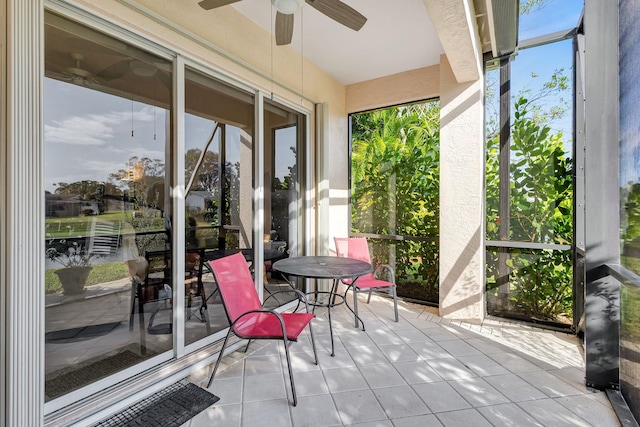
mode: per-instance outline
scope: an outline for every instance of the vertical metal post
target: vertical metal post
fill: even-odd
[[[499,228],[499,240],[506,241],[510,239],[510,156],[511,128],[510,111],[511,98],[510,87],[510,60],[508,56],[500,60],[500,142],[499,165],[499,212],[498,216],[500,221]],[[499,247],[498,275],[497,282],[499,288],[499,304],[504,309],[508,303],[509,291],[509,276],[510,270],[507,264],[509,253],[509,249],[504,247]]]
[[[585,219],[586,275],[585,334],[586,382],[588,386],[603,389],[619,383],[619,282],[611,277],[600,278],[594,273],[603,263],[618,264],[620,260],[620,243],[619,122],[619,105],[618,8],[618,0],[586,0],[584,14],[585,44],[588,48],[585,54],[585,87],[588,91],[586,95],[585,116],[586,153],[585,158]]]
[[[573,264],[574,268],[573,281],[573,327],[577,334],[584,334],[585,292],[586,275],[585,260],[585,148],[585,76],[584,63],[585,47],[583,34],[577,34],[574,40],[574,123],[573,156],[574,161],[573,180],[574,195],[573,200],[573,222],[574,226],[573,239]]]
[[[219,145],[219,176],[218,219],[218,249],[222,250],[226,248],[226,229],[224,228],[226,224],[227,204],[226,206],[228,183],[226,177],[226,124],[220,124]]]

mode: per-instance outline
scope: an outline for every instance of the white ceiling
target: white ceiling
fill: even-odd
[[[439,63],[443,48],[425,8],[423,0],[342,0],[369,19],[361,30],[356,32],[336,22],[305,3],[295,15],[294,33],[291,46],[273,46],[273,49],[293,48],[337,80],[345,85],[433,65]],[[243,0],[227,7],[234,7],[255,22],[272,33],[276,12],[270,0]]]

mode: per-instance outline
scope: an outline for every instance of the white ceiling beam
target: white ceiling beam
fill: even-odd
[[[476,22],[474,6],[472,0],[423,0],[452,69],[458,83],[468,82],[478,80],[482,75],[482,61],[481,46]]]

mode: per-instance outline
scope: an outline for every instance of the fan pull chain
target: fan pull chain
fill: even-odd
[[[303,30],[304,22],[304,7],[300,7],[300,12],[301,22],[300,26],[301,38],[300,36],[301,42],[301,97],[301,106],[304,106],[304,34]]]
[[[276,32],[275,24],[274,11],[274,5],[271,1],[271,20],[273,27],[273,33],[274,37],[272,37],[270,41],[271,61],[271,100],[274,101],[274,50],[273,46]]]

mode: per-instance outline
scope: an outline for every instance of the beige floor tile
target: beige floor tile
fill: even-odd
[[[375,396],[382,407],[386,415],[391,419],[404,417],[431,414],[430,410],[410,386],[406,385],[405,386],[381,388],[374,391]]]
[[[454,411],[471,408],[470,404],[446,382],[438,382],[434,383],[416,384],[412,386],[416,392],[429,408],[434,413]]]
[[[471,426],[476,427],[493,427],[481,414],[481,413],[474,409],[467,410],[455,411],[437,414],[437,416],[445,427],[467,427]]]
[[[495,426],[504,427],[544,427],[539,422],[514,403],[510,403],[508,404],[498,405],[476,408],[480,413]]]
[[[293,426],[290,414],[290,401],[287,399],[279,399],[275,400],[271,400],[255,402],[247,402],[242,405],[242,427],[257,426],[255,427],[268,425],[282,427]]]
[[[444,380],[433,368],[423,361],[416,362],[394,363],[394,367],[402,376],[408,384],[413,384],[437,382]]]
[[[359,390],[350,392],[333,394],[334,401],[343,424],[354,424],[360,422],[367,422],[387,419],[387,417],[371,390]]]
[[[541,399],[523,402],[519,402],[519,406],[529,414],[540,422],[543,426],[566,427],[580,427],[591,426],[606,427],[599,424],[592,424],[558,403],[555,399]]]
[[[326,383],[331,393],[337,393],[356,390],[361,390],[369,388],[367,383],[358,368],[354,366],[350,367],[329,369],[323,371]]]
[[[406,417],[392,420],[394,427],[442,427],[442,424],[435,415],[418,415],[420,416]]]
[[[342,425],[338,412],[331,395],[327,394],[313,396],[299,397],[297,407],[290,407],[293,424],[294,426],[317,427],[321,427],[338,426]],[[277,425],[271,424],[270,420],[266,419],[264,425]]]
[[[371,389],[376,389],[386,387],[390,387],[402,385],[406,385],[407,383],[400,374],[396,371],[392,365],[388,364],[376,364],[372,365],[360,366],[359,368],[363,376]]]

